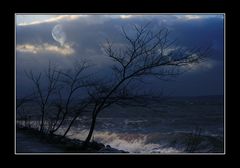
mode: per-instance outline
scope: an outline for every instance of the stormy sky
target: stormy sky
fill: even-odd
[[[163,28],[167,28],[170,32],[169,39],[176,39],[179,46],[189,48],[199,47],[204,48],[211,47],[210,56],[203,62],[193,67],[191,71],[177,77],[169,81],[162,81],[155,79],[151,79],[145,87],[149,87],[153,89],[160,90],[168,94],[175,96],[190,96],[213,95],[223,95],[224,89],[224,16],[221,14],[204,15],[194,14],[189,15],[177,14],[166,15],[157,14],[153,15],[147,14],[136,14],[132,15],[128,14],[109,14],[101,15],[97,14],[79,15],[35,15],[17,14],[15,18],[16,20],[16,80],[17,96],[26,95],[32,87],[31,81],[26,78],[24,71],[32,70],[35,73],[44,71],[48,67],[49,60],[56,63],[62,69],[71,67],[75,61],[87,60],[93,65],[93,71],[102,72],[107,76],[109,72],[108,67],[112,62],[104,53],[102,47],[108,38],[114,45],[120,45],[124,44],[121,28],[123,26],[129,34],[134,33],[132,27],[135,25],[143,25],[150,22],[151,29],[156,30]]]

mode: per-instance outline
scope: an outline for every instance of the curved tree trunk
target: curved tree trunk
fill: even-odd
[[[95,127],[96,121],[96,115],[94,115],[92,119],[91,126],[87,137],[84,142],[84,147],[86,147],[90,141],[92,137],[93,132]]]
[[[44,115],[45,113],[43,109],[41,119],[40,132],[43,132],[44,124]]]
[[[66,136],[72,126],[72,125],[76,119],[77,119],[79,115],[76,115],[71,121],[63,136],[64,138]]]

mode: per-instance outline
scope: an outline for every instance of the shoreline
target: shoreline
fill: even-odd
[[[17,127],[15,132],[25,135],[23,141],[29,141],[30,142],[34,141],[40,145],[41,146],[45,145],[50,146],[50,150],[46,153],[56,153],[58,152],[51,151],[53,149],[59,151],[63,151],[60,153],[129,153],[129,152],[113,148],[109,145],[105,145],[101,143],[94,141],[89,142],[89,143],[86,148],[82,148],[83,141],[76,139],[72,139],[53,134],[53,135],[42,133],[36,129],[23,127],[24,128]],[[31,151],[27,152],[24,152],[24,146],[20,146],[25,143],[23,143],[19,142],[19,139],[16,139],[16,149],[21,151],[16,151],[16,153],[44,153],[45,151],[42,149],[37,149],[40,150],[36,152],[36,149],[28,149]],[[27,142],[24,144],[26,145],[28,143]]]

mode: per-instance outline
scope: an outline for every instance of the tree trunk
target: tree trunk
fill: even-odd
[[[87,137],[85,141],[84,142],[84,147],[86,147],[90,141],[93,133],[96,121],[96,115],[94,115],[92,119],[92,121],[90,129]]]
[[[58,126],[54,129],[53,129],[52,133],[56,132],[61,126],[65,120],[66,117],[69,111],[69,105],[71,97],[73,93],[72,88],[71,91],[68,97],[65,107],[65,111],[61,120]]]
[[[66,135],[69,131],[72,125],[79,115],[76,115],[72,120],[69,125],[63,136],[64,138]]]
[[[42,112],[41,121],[40,132],[43,132],[44,124],[44,109]]]
[[[64,120],[65,120],[65,116],[64,119],[63,117],[57,127],[52,130],[52,133],[56,132],[61,126],[62,125]],[[57,123],[57,122],[56,121],[56,123]]]

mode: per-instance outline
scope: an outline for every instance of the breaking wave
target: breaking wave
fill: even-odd
[[[188,145],[189,133],[180,133],[182,132],[174,133],[161,133],[147,134],[125,133],[118,133],[106,131],[95,131],[94,133],[93,140],[118,149],[127,151],[131,153],[140,153],[144,154],[155,153],[184,153]],[[201,143],[198,144],[198,149],[195,151],[201,153],[214,151],[215,152],[222,152],[220,147],[220,149],[216,148],[221,146],[222,141],[216,138],[208,136],[202,136],[198,138],[201,139]],[[70,138],[82,139],[86,138],[88,132],[85,129],[77,133],[72,131],[69,135]]]

